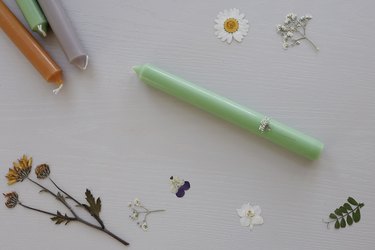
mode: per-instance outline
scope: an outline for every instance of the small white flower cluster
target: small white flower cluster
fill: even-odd
[[[136,198],[132,201],[134,202],[129,202],[128,207],[131,208],[132,212],[132,214],[128,217],[130,218],[134,221],[136,221],[138,220],[141,213],[144,213],[144,211],[140,211],[139,209],[143,208],[143,207],[139,199],[137,198]],[[148,229],[148,225],[145,217],[142,221],[138,221],[137,224],[141,228],[145,231],[149,230]],[[144,208],[143,210],[145,210]]]
[[[137,225],[144,231],[147,231],[149,227],[148,228],[147,217],[148,215],[155,212],[161,212],[166,210],[150,210],[143,206],[138,198],[135,198],[133,201],[128,203],[128,207],[131,209],[132,213],[132,214],[128,217],[134,221],[137,221]],[[141,214],[144,214],[144,216],[142,220],[140,217]]]
[[[306,36],[306,27],[308,23],[312,18],[310,15],[306,15],[299,18],[298,18],[296,14],[292,13],[289,13],[286,17],[286,18],[283,24],[281,24],[277,25],[277,32],[282,36],[283,40],[283,49],[287,49],[296,45],[299,45],[301,40],[308,40],[318,51],[318,49]]]

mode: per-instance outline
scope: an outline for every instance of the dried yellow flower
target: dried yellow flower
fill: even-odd
[[[32,157],[29,158],[25,155],[23,155],[21,159],[20,159],[16,162],[13,163],[13,168],[14,169],[10,168],[6,176],[8,180],[8,185],[11,185],[17,182],[21,182],[28,177],[32,167]]]

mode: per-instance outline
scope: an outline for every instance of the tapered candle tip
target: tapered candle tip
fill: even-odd
[[[71,61],[72,64],[76,65],[79,69],[84,70],[86,70],[88,65],[88,61],[89,59],[88,55],[84,55],[80,56]]]
[[[132,68],[137,75],[139,75],[141,70],[141,66],[139,65],[135,65],[137,66],[133,66],[133,68]]]

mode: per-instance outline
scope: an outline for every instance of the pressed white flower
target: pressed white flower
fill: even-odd
[[[134,206],[140,206],[141,204],[139,199],[137,198],[135,198],[133,202],[134,204]]]
[[[307,37],[306,32],[307,25],[312,18],[310,15],[301,16],[299,19],[296,14],[292,13],[291,13],[286,16],[286,19],[283,24],[276,25],[277,31],[282,37],[283,48],[286,49],[301,44],[301,41],[304,40],[308,41],[316,50],[317,51],[319,51],[319,48]]]
[[[129,215],[129,218],[134,221],[138,223],[137,224],[142,230],[147,231],[149,227],[147,223],[147,219],[150,214],[155,213],[166,211],[161,209],[157,210],[151,210],[147,208],[142,204],[138,198],[135,198],[132,203],[131,201],[128,206],[131,211],[131,215]]]
[[[249,203],[242,205],[243,206],[239,209],[237,209],[237,212],[240,217],[240,222],[242,226],[246,227],[250,227],[251,231],[252,230],[254,225],[259,225],[264,223],[263,219],[260,215],[261,213],[261,209],[259,206],[255,205],[256,206],[251,206],[250,203]]]
[[[224,42],[225,40],[229,44],[233,41],[233,37],[237,42],[241,42],[243,38],[247,35],[249,27],[248,20],[244,18],[246,14],[240,13],[239,9],[233,8],[234,9],[225,10],[219,13],[215,21],[215,35]]]
[[[147,231],[148,230],[148,226],[146,222],[143,222],[140,227],[141,227],[143,231]]]

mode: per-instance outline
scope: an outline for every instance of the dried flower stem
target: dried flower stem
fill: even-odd
[[[18,204],[27,209],[28,209],[39,212],[45,214],[53,216],[57,216],[57,214],[46,211],[39,209],[34,208],[26,205],[20,202],[18,202]],[[76,220],[76,219],[72,217],[67,217],[72,221]]]
[[[306,29],[305,27],[301,27],[303,28],[303,33],[299,31],[297,31],[302,37],[298,39],[294,40],[294,43],[296,43],[301,40],[305,40],[309,42],[315,49],[317,51],[319,51],[319,49],[306,35]]]
[[[56,188],[64,194],[66,195],[66,198],[73,200],[79,207],[83,207],[84,208],[83,204],[81,203],[73,197],[60,188],[50,177],[49,179],[53,184]],[[105,227],[104,223],[100,218],[95,216],[94,218],[95,218],[100,225],[101,225],[102,229],[105,229]],[[88,212],[90,212],[87,209],[85,210]]]
[[[49,193],[49,194],[53,196],[59,201],[72,213],[73,217],[67,217],[73,221],[77,221],[90,227],[103,232],[127,246],[129,243],[119,237],[105,228],[103,222],[98,224],[101,224],[101,226],[98,226],[91,223],[83,219],[78,215],[76,213],[71,207],[65,200],[63,196],[55,194],[47,188],[35,181],[28,177],[27,178],[28,180],[39,187],[43,189],[41,190]],[[56,216],[56,214],[51,213],[41,210],[29,207],[20,203],[18,203],[22,206],[29,209],[46,214],[54,216]],[[80,203],[75,199],[60,188],[50,179],[53,184],[70,199],[71,199],[79,205],[82,206],[82,204]]]
[[[144,219],[145,222],[146,220],[148,215],[152,214],[150,213],[163,212],[167,210],[161,210],[163,209],[157,210],[150,210],[141,205],[139,207],[145,210],[146,211],[136,211],[140,214],[145,214]]]

